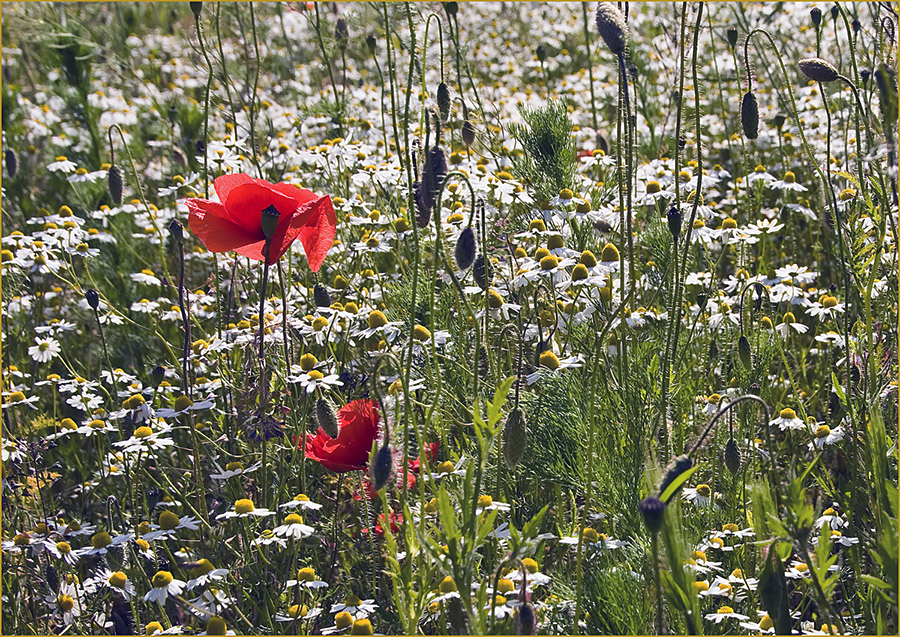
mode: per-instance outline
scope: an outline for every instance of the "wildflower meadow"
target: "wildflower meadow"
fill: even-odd
[[[898,615],[898,18],[896,2],[721,2],[127,2],[2,2],[2,561],[2,633],[90,635],[654,634],[898,634]]]

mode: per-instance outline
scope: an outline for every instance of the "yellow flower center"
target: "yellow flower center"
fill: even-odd
[[[730,217],[728,217],[723,220],[722,225],[722,229],[732,229],[737,228],[737,224],[736,220]]]
[[[134,438],[145,438],[151,436],[153,432],[151,428],[147,426],[143,426],[136,428],[133,434]]]
[[[536,561],[531,558],[524,558],[522,561],[525,568],[528,572],[532,574],[537,573],[538,569],[538,565]]]
[[[491,495],[480,495],[477,503],[479,507],[484,508],[492,506],[493,502]]]
[[[560,249],[564,247],[564,241],[561,235],[556,234],[548,237],[547,247],[549,250]]]
[[[303,371],[308,371],[313,369],[318,362],[317,358],[313,354],[307,353],[302,355],[300,359],[300,366]]]
[[[439,586],[440,592],[444,594],[452,592],[456,592],[458,589],[456,584],[452,577],[448,575],[442,581]]]
[[[796,178],[795,174],[791,171],[787,171],[784,175],[783,181],[787,183],[795,183],[796,179]]]
[[[833,296],[825,296],[823,300],[822,299],[822,304],[824,308],[833,308],[838,304],[838,300]]]
[[[127,581],[127,575],[120,571],[116,571],[110,575],[108,579],[108,583],[112,586],[119,589],[124,589],[126,585]]]
[[[829,426],[823,424],[817,427],[815,431],[815,436],[820,439],[825,438],[829,436],[831,432],[831,430]]]
[[[316,580],[316,575],[314,569],[310,567],[305,567],[298,570],[297,579],[298,581],[311,582]]]
[[[374,310],[370,312],[367,321],[370,329],[375,329],[383,327],[387,324],[387,319],[383,312],[378,310]]]
[[[72,611],[74,607],[74,600],[71,596],[63,594],[58,597],[57,602],[59,610],[64,613],[67,613]]]
[[[415,340],[422,341],[428,341],[431,337],[431,332],[425,327],[420,325],[416,325],[413,330],[413,336]]]
[[[793,409],[789,408],[784,408],[780,413],[780,417],[783,419],[796,419],[797,417],[796,413]]]
[[[724,525],[723,526],[723,531],[735,533],[739,530],[739,528],[736,524],[732,523],[728,523]]]
[[[241,461],[233,461],[227,463],[225,467],[226,471],[238,471],[243,470],[244,467]]]
[[[154,622],[147,623],[145,631],[148,635],[152,635],[163,630],[162,625],[158,622]]]
[[[110,534],[106,532],[99,532],[92,536],[91,542],[94,549],[99,549],[104,548],[110,545],[112,541]]]
[[[661,192],[661,184],[657,181],[653,180],[648,182],[646,186],[647,193],[651,194],[655,194]]]
[[[171,584],[174,579],[170,571],[160,571],[156,572],[151,581],[153,588],[164,588]]]
[[[323,317],[317,317],[313,319],[312,324],[313,329],[318,332],[323,330],[327,327],[328,323],[327,319]]]
[[[595,529],[591,527],[585,527],[582,532],[582,539],[587,542],[594,543],[599,542],[601,538],[599,533]]]
[[[549,350],[541,353],[539,357],[539,364],[551,370],[555,370],[560,366],[560,362],[556,354]]]
[[[699,484],[696,488],[696,493],[703,497],[708,497],[711,495],[711,491],[710,487],[706,484]]]
[[[174,410],[177,412],[185,410],[194,404],[193,403],[192,399],[187,396],[182,395],[176,398],[174,402]]]
[[[303,524],[303,519],[299,514],[294,513],[287,515],[284,521],[286,525],[299,524]]]
[[[503,594],[509,593],[514,591],[515,589],[514,583],[510,580],[505,578],[501,578],[498,582],[497,591]]]
[[[580,259],[580,263],[584,265],[587,268],[592,268],[596,266],[598,262],[594,254],[590,250],[586,250],[582,252]]]
[[[723,606],[718,609],[717,613],[720,614],[730,614],[734,613],[734,611],[732,607],[728,606]]]
[[[324,378],[324,374],[321,372],[317,370],[310,370],[308,373],[309,378],[312,380],[320,380]]]
[[[227,635],[227,626],[225,621],[221,617],[215,616],[209,617],[206,627],[206,631],[207,635]]]
[[[165,511],[160,514],[158,522],[161,529],[166,530],[173,530],[179,525],[179,517],[171,511]]]
[[[492,309],[497,309],[501,308],[504,302],[503,298],[497,291],[492,289],[488,294],[488,306]]]
[[[529,227],[529,231],[535,231],[542,232],[546,231],[546,225],[542,219],[535,219],[530,222]]]
[[[57,543],[56,547],[59,552],[64,555],[68,555],[72,550],[70,545],[66,541],[62,541]]]
[[[240,499],[235,502],[234,508],[236,513],[240,515],[249,513],[253,511],[255,507],[251,499]]]
[[[192,572],[196,578],[209,573],[214,570],[214,567],[210,560],[204,558],[199,560],[193,565]]]
[[[765,631],[772,629],[774,625],[773,621],[767,612],[760,620],[759,624],[760,630]]]
[[[550,271],[558,267],[559,262],[557,258],[553,255],[548,254],[541,259],[540,262],[541,269],[545,271]]]
[[[366,618],[361,618],[353,621],[352,627],[350,633],[352,635],[373,635],[374,633],[370,620]]]
[[[605,263],[609,263],[618,261],[620,257],[618,250],[612,243],[607,243],[604,247],[601,253],[600,261]]]

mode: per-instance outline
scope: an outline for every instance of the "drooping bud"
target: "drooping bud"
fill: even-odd
[[[280,213],[274,205],[270,205],[263,210],[262,209],[260,220],[262,232],[266,239],[271,239],[277,229],[280,218]]]
[[[457,241],[455,249],[455,256],[458,267],[462,270],[468,269],[472,264],[476,255],[476,241],[474,231],[472,227],[468,225],[461,233]]]
[[[544,62],[547,57],[546,50],[543,44],[539,44],[535,50],[535,54],[539,62]]]
[[[521,460],[527,447],[527,428],[522,411],[519,407],[515,407],[510,413],[504,426],[502,444],[504,457],[508,466],[512,468],[516,466]]]
[[[94,310],[98,309],[100,301],[100,297],[98,292],[96,289],[90,288],[85,293],[85,297],[89,306]]]
[[[741,122],[743,131],[746,138],[755,140],[758,136],[759,126],[759,111],[757,99],[753,92],[749,91],[743,95],[741,106]]]
[[[737,28],[733,27],[729,27],[726,32],[727,39],[730,46],[733,48],[736,46],[738,39],[738,32]]]
[[[740,468],[741,464],[741,454],[737,443],[732,436],[726,443],[724,451],[724,463],[726,467],[732,475],[736,475]]]
[[[738,342],[738,351],[741,362],[745,369],[750,370],[752,367],[752,360],[751,349],[749,341],[745,335],[740,335]]]
[[[475,142],[476,132],[474,126],[469,120],[465,120],[462,125],[461,130],[461,135],[463,142],[467,148],[471,147]]]
[[[660,531],[663,524],[665,512],[667,504],[655,496],[650,496],[640,502],[639,507],[646,527],[654,535]]]
[[[810,11],[810,17],[814,27],[818,27],[821,23],[822,18],[822,14],[821,10],[817,7],[813,7]]]
[[[440,114],[441,121],[446,122],[449,120],[450,109],[451,105],[451,97],[446,83],[442,82],[438,84],[437,95],[437,102]]]
[[[667,213],[667,221],[669,230],[672,235],[674,240],[677,240],[680,235],[682,223],[682,214],[676,206],[672,206]]]
[[[366,38],[366,44],[371,54],[375,55],[377,42],[375,35],[369,34]]]
[[[320,398],[316,401],[315,408],[315,415],[317,424],[332,438],[337,438],[339,429],[337,416],[331,404],[324,398]]]
[[[181,245],[184,239],[183,228],[183,224],[177,219],[173,219],[168,226],[169,232],[173,240],[177,245]]]
[[[191,1],[189,4],[191,10],[195,17],[195,18],[199,18],[201,14],[202,10],[202,2],[196,1]]]
[[[517,634],[522,635],[530,635],[534,634],[536,623],[536,617],[534,609],[530,603],[526,601],[519,606],[516,616]]]
[[[314,301],[317,307],[326,308],[331,306],[331,299],[327,288],[319,282],[314,287],[313,293]]]
[[[493,268],[490,262],[486,261],[483,254],[479,254],[475,260],[473,271],[475,282],[482,290],[486,290],[489,284],[493,279]]]
[[[600,2],[598,6],[595,17],[598,32],[612,53],[616,55],[623,55],[625,51],[627,42],[627,25],[624,15],[614,4],[606,2]]]
[[[693,462],[689,456],[682,455],[675,458],[668,466],[659,491],[660,496],[664,493],[671,483],[679,476],[693,467]]]
[[[373,486],[376,491],[382,488],[389,482],[393,468],[393,454],[389,443],[385,442],[382,446],[376,453],[373,459],[370,472]]]
[[[838,79],[840,75],[836,68],[829,62],[821,58],[807,58],[799,61],[798,65],[802,73],[809,79],[813,81],[825,83],[832,82]]]
[[[18,159],[15,151],[11,149],[7,149],[4,154],[5,163],[9,177],[14,178],[18,171]]]
[[[118,206],[122,204],[123,198],[123,177],[121,171],[117,165],[112,165],[108,172],[108,187],[111,199],[114,204]]]

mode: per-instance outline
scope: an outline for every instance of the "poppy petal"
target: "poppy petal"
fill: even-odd
[[[257,234],[260,240],[265,239],[261,227],[261,212],[269,206],[274,206],[282,217],[288,217],[298,208],[295,200],[273,189],[267,184],[253,181],[236,186],[230,191],[224,203],[225,207],[233,221],[249,231]]]
[[[220,201],[224,204],[230,191],[236,187],[244,184],[254,182],[253,178],[246,174],[242,173],[236,174],[227,174],[219,176],[215,179],[213,184]]]
[[[330,196],[325,195],[303,205],[302,210],[309,215],[299,232],[299,238],[304,248],[312,272],[318,272],[332,246],[336,233],[336,216]]]
[[[190,231],[201,240],[208,250],[215,252],[225,252],[231,250],[236,250],[242,246],[257,240],[255,236],[236,224],[229,218],[225,209],[221,204],[207,200],[194,198],[185,200],[185,204],[190,211],[189,224]]]
[[[298,206],[313,200],[319,196],[307,189],[300,188],[292,184],[285,182],[280,182],[275,184],[270,184],[271,188],[294,199],[297,203]]]

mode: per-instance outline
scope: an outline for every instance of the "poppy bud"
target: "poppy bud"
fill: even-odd
[[[839,78],[839,74],[836,68],[829,62],[821,58],[807,58],[799,61],[798,65],[802,73],[809,79],[818,82],[826,83],[834,81]]]
[[[117,206],[122,204],[123,198],[123,179],[121,171],[117,165],[112,165],[108,172],[108,188],[112,202]]]
[[[100,300],[99,292],[95,289],[91,288],[86,291],[85,296],[88,304],[93,310],[97,310],[99,306]]]
[[[331,306],[331,300],[330,295],[326,287],[320,283],[318,283],[314,286],[313,295],[317,307],[324,307],[326,308]]]
[[[334,36],[337,46],[342,50],[346,49],[349,37],[349,34],[345,18],[342,17],[337,20],[336,24]]]
[[[320,398],[316,401],[315,408],[315,416],[317,424],[332,438],[337,438],[339,429],[337,416],[331,404],[325,398]]]
[[[389,444],[385,443],[376,453],[371,466],[371,478],[374,489],[377,491],[384,487],[389,482],[393,467],[393,454]]]
[[[672,206],[667,213],[667,221],[670,232],[672,235],[674,240],[677,240],[680,234],[682,223],[682,215],[680,211],[676,206]]]
[[[541,63],[545,61],[547,57],[545,47],[540,43],[536,48],[535,53],[538,60]]]
[[[745,335],[741,335],[738,341],[738,351],[741,362],[745,369],[750,370],[752,367],[752,361],[751,350],[749,342]]]
[[[774,546],[771,546],[763,567],[759,576],[758,587],[761,608],[769,613],[770,617],[774,619],[778,617],[781,606],[781,598],[784,593],[783,581],[779,575],[783,574],[782,566],[778,557]]]
[[[178,118],[178,109],[174,103],[170,105],[167,111],[167,117],[169,122],[174,125]]]
[[[752,92],[748,92],[743,95],[741,106],[741,123],[745,137],[749,139],[756,139],[758,136],[759,120],[759,112],[757,98]]]
[[[414,199],[416,206],[416,220],[419,227],[423,228],[427,226],[431,218],[431,203],[428,199],[427,191],[423,186],[421,181],[416,181],[413,183]]]
[[[686,455],[682,455],[675,458],[668,466],[663,480],[660,486],[659,492],[660,496],[664,493],[670,484],[679,476],[693,467],[693,461]]]
[[[598,6],[595,16],[598,32],[612,53],[616,55],[621,55],[625,52],[627,33],[627,24],[623,14],[613,3],[601,2]]]
[[[822,14],[821,10],[817,7],[813,7],[810,11],[810,17],[812,22],[815,27],[818,27],[821,23],[822,18]]]
[[[893,69],[882,63],[875,73],[875,79],[879,92],[879,103],[884,117],[890,121],[896,121],[898,112],[897,85],[895,74]]]
[[[454,1],[449,2],[444,2],[443,6],[445,10],[449,16],[455,16],[458,11],[458,3]]]
[[[836,4],[831,7],[830,14],[831,12],[831,19],[836,20],[839,14],[839,9],[837,5],[838,4]]]
[[[733,437],[727,441],[724,451],[724,463],[726,467],[732,475],[736,475],[740,468],[741,464],[741,455],[739,447]]]
[[[455,249],[455,256],[458,267],[462,270],[466,270],[473,262],[475,258],[476,248],[476,241],[474,231],[471,226],[467,226],[461,233],[457,241]]]
[[[280,217],[280,213],[274,205],[270,205],[261,211],[261,228],[263,233],[267,240],[273,236],[278,226]]]
[[[16,175],[18,170],[18,161],[16,153],[11,149],[7,149],[4,155],[5,163],[9,177],[13,179]]]
[[[781,129],[785,123],[786,119],[785,115],[779,114],[772,118],[772,122],[773,126],[777,129]]]
[[[855,34],[858,34],[862,27],[861,28],[861,23],[858,19],[854,19],[851,24],[852,27]]]
[[[157,365],[151,372],[151,379],[154,387],[158,387],[164,379],[165,375],[165,369],[162,365]]]
[[[375,55],[377,41],[375,35],[369,34],[366,38],[366,44],[371,54]]]
[[[483,290],[486,290],[489,284],[493,279],[493,269],[491,264],[485,260],[484,255],[478,255],[474,263],[473,273],[476,284]]]
[[[748,393],[758,396],[760,396],[761,392],[760,384],[756,383],[751,383],[749,387],[748,388]]]
[[[462,125],[461,130],[461,134],[463,142],[467,148],[472,146],[474,144],[476,135],[474,126],[472,124],[469,120],[465,120]]]
[[[536,618],[534,610],[530,603],[524,602],[518,609],[516,617],[517,617],[517,634],[522,635],[533,635],[536,623]]]
[[[437,102],[440,113],[441,121],[448,122],[451,104],[451,99],[448,87],[443,81],[438,85],[437,94]]]
[[[871,69],[866,68],[862,68],[864,69],[860,69],[860,77],[862,82],[863,88],[867,88],[872,75]]]
[[[48,565],[45,569],[45,578],[47,583],[51,590],[57,590],[59,583],[58,572],[52,565]]]
[[[730,46],[733,48],[736,46],[738,39],[738,32],[737,28],[733,27],[729,27],[726,32],[727,39]]]
[[[661,530],[664,519],[664,515],[667,504],[655,496],[650,496],[640,502],[639,507],[646,527],[654,535]]]
[[[202,8],[202,2],[197,1],[193,1],[189,3],[191,10],[195,17],[195,18],[199,18],[201,14]]]
[[[527,445],[527,429],[523,414],[520,408],[516,407],[509,413],[503,433],[502,445],[504,457],[508,466],[512,468],[518,464],[524,455]]]
[[[183,232],[183,224],[177,219],[173,219],[168,226],[169,232],[173,240],[176,244],[181,245],[184,239]]]

